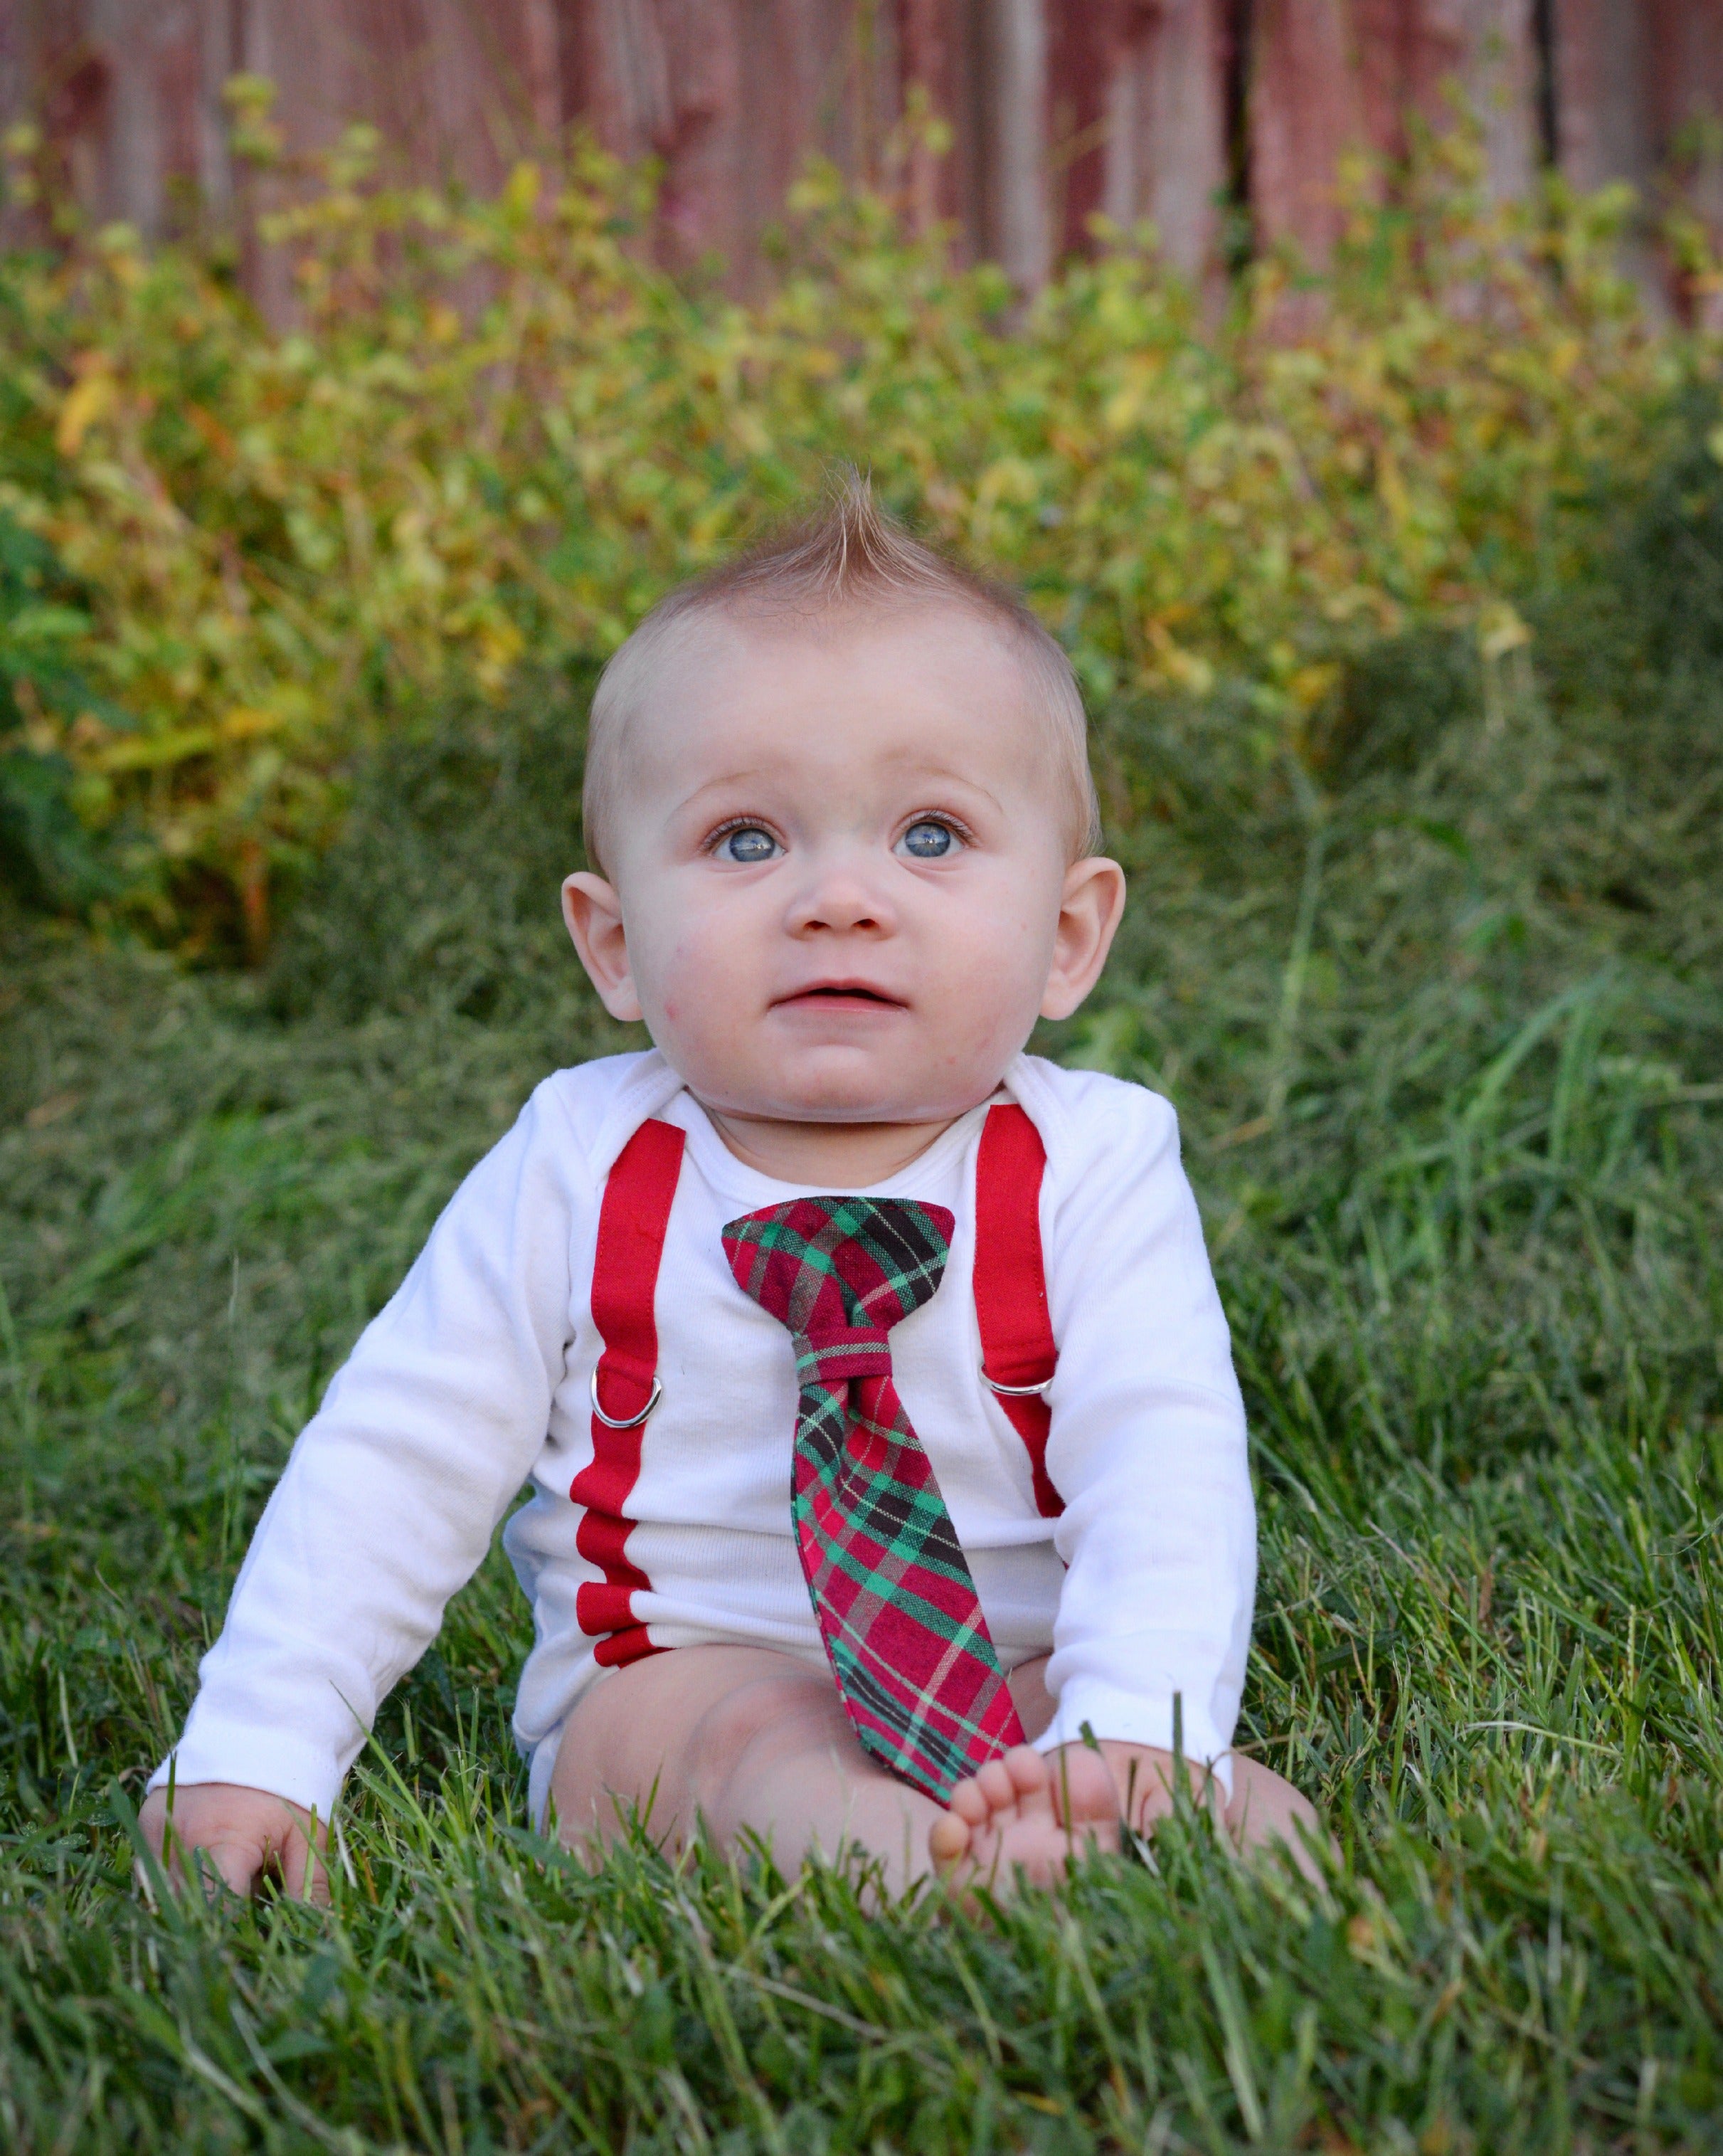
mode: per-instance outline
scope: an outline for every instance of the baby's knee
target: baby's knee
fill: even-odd
[[[695,1810],[715,1822],[724,1815],[729,1794],[739,1779],[750,1777],[762,1766],[763,1755],[792,1752],[846,1738],[849,1726],[834,1686],[815,1671],[790,1669],[752,1677],[710,1702],[690,1729],[686,1757],[687,1786]]]

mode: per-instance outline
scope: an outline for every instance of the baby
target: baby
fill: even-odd
[[[664,600],[610,662],[592,709],[584,812],[592,868],[563,887],[569,932],[608,1012],[646,1024],[654,1048],[554,1074],[456,1194],[397,1294],[366,1332],[300,1440],[256,1532],[175,1755],[154,1774],[142,1820],[156,1850],[170,1836],[243,1892],[269,1870],[315,1892],[321,1833],[385,1694],[422,1653],[525,1481],[534,1486],[504,1536],[536,1618],[515,1717],[535,1815],[590,1847],[636,1807],[658,1837],[762,1838],[782,1865],[859,1845],[898,1888],[927,1872],[1048,1881],[1079,1846],[1146,1830],[1169,1807],[1177,1755],[1242,1842],[1305,1842],[1315,1815],[1284,1780],[1229,1750],[1244,1671],[1254,1582],[1254,1526],[1241,1400],[1170,1106],[1145,1089],[1025,1055],[1034,1021],[1072,1014],[1099,977],[1125,902],[1122,870],[1100,855],[1081,702],[1065,656],[1019,600],[915,543],[853,480],[828,511]]]

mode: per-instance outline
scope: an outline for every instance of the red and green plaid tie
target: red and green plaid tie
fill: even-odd
[[[889,1329],[932,1297],[944,1271],[954,1219],[946,1209],[910,1202],[832,1196],[800,1199],[731,1221],[722,1232],[726,1254],[742,1290],[790,1329],[801,1388],[794,1449],[792,1517],[813,1606],[841,1696],[863,1747],[900,1778],[943,1801],[957,1782],[1024,1738],[959,1543],[930,1462],[892,1383]]]

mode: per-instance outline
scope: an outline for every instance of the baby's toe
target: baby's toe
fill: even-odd
[[[929,1829],[928,1851],[936,1868],[945,1871],[961,1862],[970,1850],[972,1837],[971,1824],[953,1810],[940,1815]]]
[[[1053,1786],[1053,1775],[1048,1770],[1048,1763],[1032,1744],[1013,1744],[1012,1750],[1003,1753],[993,1763],[1012,1778],[1012,1789],[1018,1797],[1045,1796]]]
[[[1100,1753],[1074,1745],[1064,1750],[1050,1779],[1060,1823],[1068,1833],[1116,1829],[1120,1811],[1118,1793],[1110,1764]]]
[[[972,1786],[977,1788],[992,1810],[997,1810],[1014,1805],[1018,1796],[1017,1784],[1005,1763],[1004,1757],[987,1762],[972,1779]]]
[[[977,1778],[971,1777],[955,1785],[948,1799],[949,1811],[972,1827],[984,1825],[993,1809]]]
[[[1028,1824],[1044,1824],[1051,1827],[1058,1817],[1053,1808],[1053,1774],[1043,1756],[1027,1744],[1016,1744],[994,1761],[994,1769],[1012,1788],[1012,1818]]]

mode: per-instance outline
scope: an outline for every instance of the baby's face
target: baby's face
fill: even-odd
[[[708,619],[667,663],[650,708],[633,719],[613,825],[612,877],[571,876],[564,896],[572,934],[612,1014],[644,1019],[654,1040],[701,1102],[718,1112],[789,1122],[918,1123],[958,1115],[990,1094],[1039,1014],[1068,1015],[1098,975],[1122,901],[1122,877],[1111,862],[1069,862],[1069,811],[1049,735],[1023,666],[984,624],[952,608],[776,625]]]

